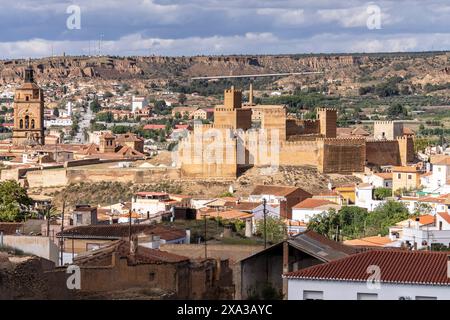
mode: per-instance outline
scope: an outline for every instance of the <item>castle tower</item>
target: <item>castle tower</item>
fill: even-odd
[[[246,130],[251,128],[251,120],[252,110],[248,108],[242,108],[242,90],[237,90],[233,87],[230,89],[225,90],[224,95],[224,105],[215,107],[214,116],[214,127],[217,128],[240,129]]]
[[[31,65],[29,65],[25,70],[24,84],[16,89],[14,100],[14,123],[12,140],[14,145],[45,145],[44,126],[44,99],[43,92],[34,81],[34,73]]]
[[[238,90],[235,90],[234,86],[232,86],[231,89],[225,90],[224,95],[224,107],[234,109],[243,107],[242,106],[242,91]]]
[[[337,134],[337,110],[333,108],[318,108],[317,111],[317,119],[319,120],[320,124],[320,132],[324,137],[329,138],[336,138]]]
[[[115,138],[112,134],[106,133],[100,136],[100,144],[99,149],[100,153],[104,153],[115,152],[116,147],[116,143]]]

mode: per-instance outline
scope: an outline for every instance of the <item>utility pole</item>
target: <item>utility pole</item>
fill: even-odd
[[[210,215],[204,214],[203,213],[204,223],[204,247],[205,261],[207,258],[207,217]]]
[[[264,247],[266,250],[267,246],[267,235],[266,216],[267,212],[266,209],[267,201],[264,197],[263,202],[263,218],[264,236]]]
[[[64,229],[64,224],[65,206],[65,201],[63,201],[63,207],[61,215],[61,230],[60,247],[60,264],[62,267],[64,263],[63,259],[64,243],[63,233]]]
[[[129,215],[129,242],[131,247],[132,230],[131,232],[132,225],[131,227],[132,211],[132,210],[130,210]]]

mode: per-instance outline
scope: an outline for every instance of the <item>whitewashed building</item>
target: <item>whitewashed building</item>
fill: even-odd
[[[450,300],[450,285],[449,256],[447,252],[416,251],[396,250],[372,250],[346,257],[339,260],[317,265],[282,275],[287,280],[288,294],[288,300],[421,300]]]

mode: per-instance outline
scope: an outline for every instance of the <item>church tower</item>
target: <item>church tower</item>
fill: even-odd
[[[14,123],[12,140],[14,145],[20,146],[27,145],[45,145],[44,126],[44,99],[43,92],[34,81],[34,73],[30,64],[25,70],[24,83],[18,88],[16,90],[14,98]]]

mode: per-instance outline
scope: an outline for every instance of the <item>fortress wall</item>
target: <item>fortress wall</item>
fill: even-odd
[[[65,168],[58,168],[56,169],[47,169],[35,171],[29,171],[26,173],[26,177],[28,184],[30,188],[66,186],[68,183],[67,176]]]
[[[294,166],[309,165],[318,165],[319,161],[319,151],[318,144],[314,141],[286,141],[281,144],[280,149],[280,165]]]
[[[318,139],[320,151],[319,171],[325,173],[345,173],[360,172],[364,171],[366,147],[364,139]]]
[[[370,140],[366,142],[366,159],[368,164],[377,165],[401,165],[401,159],[400,155],[399,144],[397,140]]]
[[[67,171],[67,176],[68,184],[82,182],[104,182],[102,181],[129,183],[127,182],[138,183],[145,183],[157,180],[172,179],[179,179],[180,177],[178,168],[164,168],[146,169],[148,168],[140,170],[132,169],[127,170],[127,169],[114,170],[102,169],[95,170],[89,169],[76,169]]]
[[[319,134],[320,132],[320,122],[317,120],[307,120],[291,119],[287,119],[286,122],[286,135],[288,136],[304,134]]]

